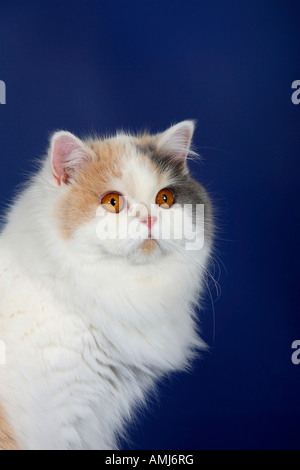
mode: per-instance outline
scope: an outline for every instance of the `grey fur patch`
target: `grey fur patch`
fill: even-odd
[[[176,163],[173,159],[159,153],[154,142],[146,145],[136,145],[138,152],[150,158],[157,168],[160,173],[167,173],[172,180],[172,184],[169,188],[174,192],[176,204],[177,203],[181,205],[190,204],[194,206],[193,216],[196,217],[196,205],[200,204],[204,204],[205,228],[205,238],[211,241],[213,234],[213,218],[211,201],[204,187],[193,178],[191,176],[188,170],[183,169],[181,163]]]
[[[165,173],[168,172],[173,178],[178,174],[182,173],[182,166],[180,162],[176,163],[172,158],[162,154],[158,152],[157,148],[154,142],[144,145],[137,144],[136,147],[138,152],[149,157],[156,166],[161,173]]]

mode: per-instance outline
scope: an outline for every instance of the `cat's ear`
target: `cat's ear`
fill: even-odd
[[[53,175],[59,185],[62,183],[68,184],[70,180],[75,176],[76,172],[86,165],[92,158],[91,150],[78,138],[69,132],[61,131],[55,133],[52,137],[50,150]]]
[[[158,149],[160,153],[174,161],[174,163],[179,163],[183,170],[185,168],[186,160],[189,153],[195,154],[191,150],[191,143],[195,128],[195,124],[193,120],[188,120],[179,123],[171,127],[167,130],[158,136]]]

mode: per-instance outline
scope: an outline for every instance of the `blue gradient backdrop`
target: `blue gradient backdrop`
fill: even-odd
[[[300,1],[265,0],[261,1],[204,0],[85,1],[40,2],[0,1],[0,78],[7,84],[7,104],[0,107],[0,205],[4,207],[16,186],[32,168],[32,160],[46,150],[49,133],[58,129],[66,129],[82,135],[86,131],[112,132],[117,128],[162,130],[172,123],[192,117],[198,120],[195,143],[204,158],[205,164],[193,164],[192,171],[210,190],[218,208],[219,228],[218,255],[225,267],[220,264],[221,295],[210,285],[214,308],[208,294],[204,313],[200,313],[204,335],[212,350],[196,363],[192,374],[177,374],[161,384],[159,396],[131,429],[129,449],[299,449],[299,393],[300,368],[291,363],[291,343],[300,338],[298,270],[300,108],[291,103],[291,83],[300,78]]]

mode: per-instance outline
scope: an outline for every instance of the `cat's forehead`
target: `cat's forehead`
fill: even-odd
[[[92,164],[94,168],[94,175],[101,178],[105,177],[107,185],[111,185],[107,189],[115,190],[124,193],[129,197],[134,198],[138,197],[146,200],[153,195],[153,192],[160,188],[167,186],[170,180],[169,172],[163,172],[156,163],[152,160],[150,149],[153,144],[150,137],[145,136],[138,138],[120,134],[114,138],[102,141],[95,140],[88,143],[93,152],[95,160]]]

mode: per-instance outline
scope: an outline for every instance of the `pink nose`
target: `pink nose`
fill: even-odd
[[[146,224],[144,225],[148,225],[148,229],[151,230],[153,226],[157,221],[158,220],[157,217],[144,217],[140,219],[139,219],[141,223]]]

